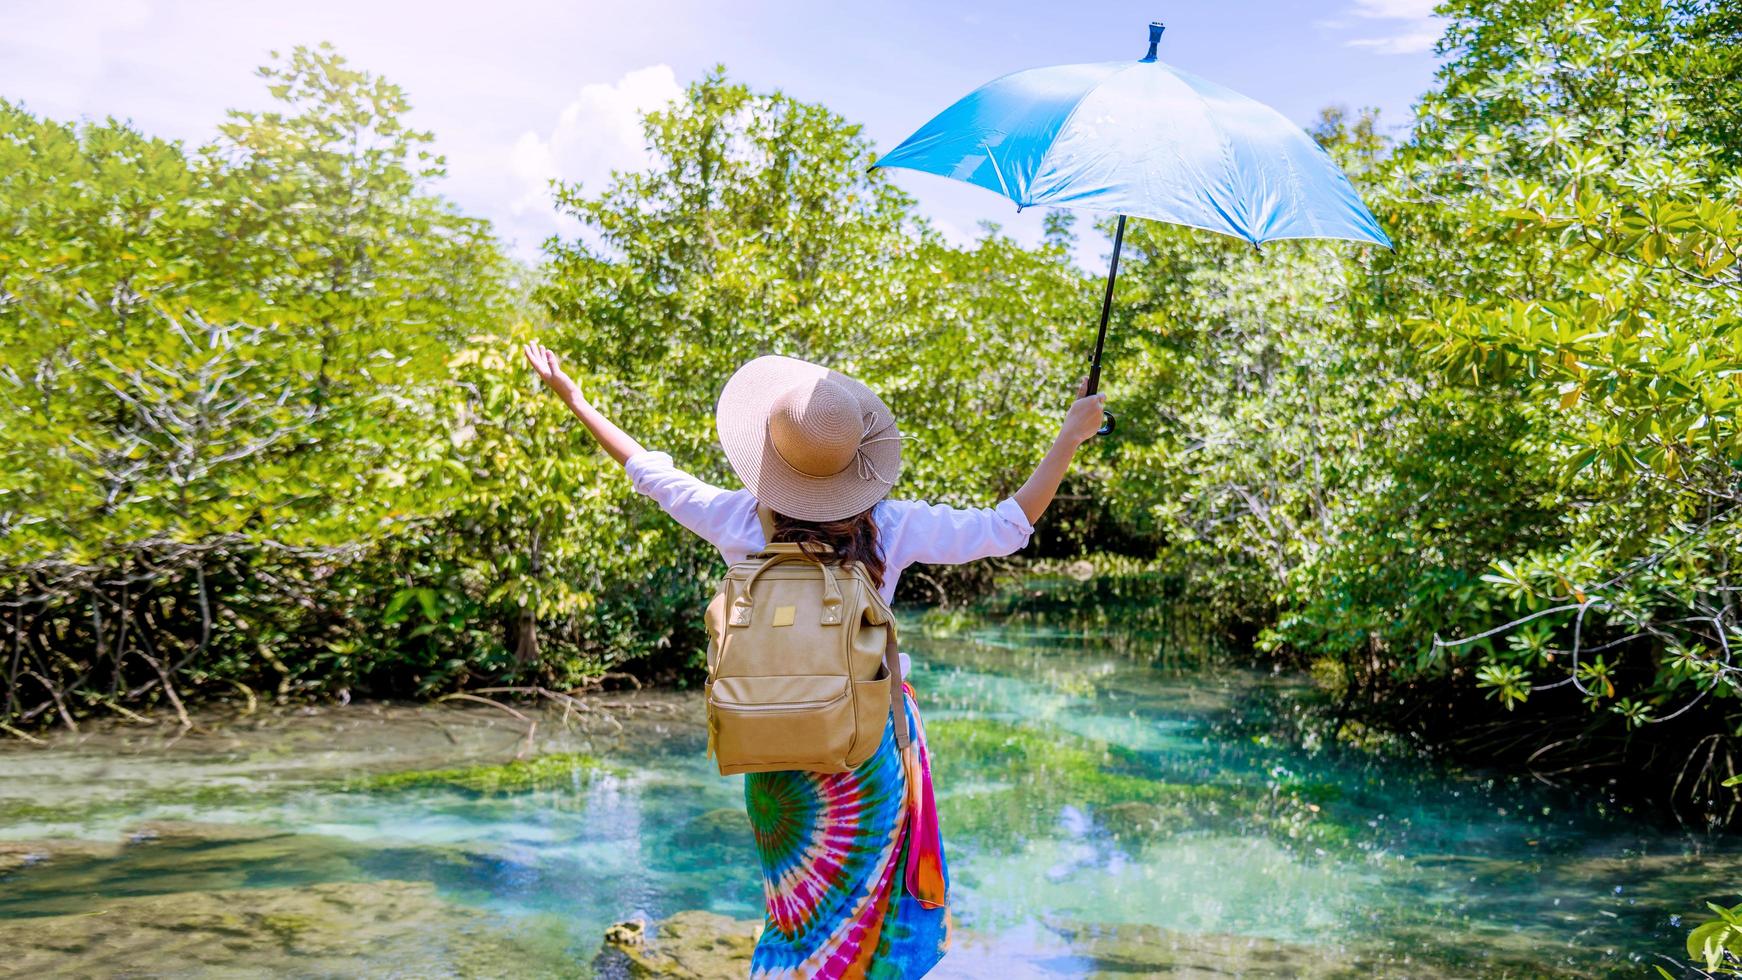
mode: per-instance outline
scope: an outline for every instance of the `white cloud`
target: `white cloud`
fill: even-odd
[[[603,190],[613,171],[632,172],[647,169],[653,163],[642,128],[642,116],[681,97],[683,89],[670,65],[656,64],[626,72],[614,82],[585,84],[547,127],[526,130],[510,143],[484,146],[450,157],[450,173],[465,171],[468,188],[475,189],[479,206],[492,217],[497,232],[517,256],[536,263],[542,241],[554,233],[567,238],[586,237],[586,229],[576,220],[556,210],[549,182],[554,179],[579,184],[590,194]]]
[[[1344,42],[1347,47],[1363,48],[1382,54],[1416,54],[1432,50],[1442,32],[1440,20],[1433,15],[1436,0],[1355,0],[1345,13],[1365,20],[1395,22],[1386,34],[1348,39]]]
[[[1381,54],[1411,54],[1431,51],[1442,33],[1437,27],[1383,37],[1351,39],[1345,43],[1350,47],[1366,48]]]
[[[614,83],[585,85],[575,99],[563,108],[548,134],[525,131],[508,151],[507,168],[523,191],[509,209],[517,215],[551,211],[549,180],[558,179],[597,191],[613,171],[645,170],[652,162],[642,128],[642,116],[679,98],[683,92],[670,65],[657,64],[628,72]]]
[[[1428,20],[1432,15],[1438,0],[1355,0],[1354,5],[1348,12],[1356,16],[1371,18],[1391,19]]]

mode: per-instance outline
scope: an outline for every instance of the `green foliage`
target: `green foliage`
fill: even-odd
[[[357,628],[356,594],[329,589],[330,569],[357,559],[436,502],[408,491],[400,446],[423,439],[445,349],[469,321],[500,316],[504,264],[483,223],[459,216],[418,187],[440,171],[423,134],[402,128],[403,93],[325,51],[302,50],[264,73],[283,111],[232,115],[218,140],[192,154],[112,121],[78,127],[42,121],[11,105],[0,107],[0,219],[9,231],[0,244],[0,409],[0,568],[19,613],[9,618],[11,659],[3,717],[31,719],[51,710],[67,721],[91,700],[175,696],[175,679],[240,678],[292,688],[310,676],[344,687],[367,668],[343,644]],[[288,641],[309,656],[278,656],[272,648]]]
[[[1262,250],[1142,222],[1132,227],[1114,352],[1114,396],[1125,417],[1155,420],[1151,429],[1126,425],[1108,495],[1126,531],[1156,541],[1158,571],[1185,576],[1200,603],[1234,632],[1250,627],[1270,653],[1342,666],[1338,683],[1351,701],[1396,704],[1399,690],[1485,692],[1500,725],[1554,721],[1522,745],[1546,768],[1585,765],[1594,751],[1700,750],[1673,793],[1721,820],[1735,795],[1716,784],[1731,772],[1742,719],[1733,650],[1740,639],[1731,558],[1742,549],[1742,330],[1742,188],[1732,93],[1742,72],[1734,47],[1735,12],[1717,3],[1507,1],[1442,5],[1450,21],[1438,85],[1421,100],[1411,136],[1394,147],[1376,137],[1371,116],[1329,111],[1314,134],[1352,175],[1398,244],[1397,251],[1279,242]],[[1603,735],[1658,730],[1646,740],[1604,739]]]
[[[1552,536],[1488,553],[1487,591],[1528,631],[1506,651],[1478,650],[1479,678],[1512,707],[1534,693],[1570,684],[1588,710],[1608,712],[1625,730],[1660,724],[1711,697],[1707,723],[1730,735],[1742,730],[1731,644],[1739,637],[1729,568],[1742,540],[1735,516],[1742,494],[1742,296],[1736,261],[1742,242],[1742,183],[1732,150],[1705,141],[1723,130],[1699,123],[1723,112],[1714,90],[1664,72],[1665,65],[1736,60],[1711,48],[1711,11],[1701,4],[1580,4],[1571,16],[1538,18],[1540,3],[1454,4],[1449,44],[1457,53],[1420,109],[1415,136],[1396,154],[1384,193],[1399,218],[1406,243],[1385,275],[1418,285],[1388,303],[1428,370],[1469,396],[1499,395],[1526,427],[1508,448],[1547,484],[1536,496],[1558,520]],[[1708,763],[1687,793],[1704,798],[1726,772]]]
[[[1144,223],[1128,239],[1136,250],[1125,292],[1129,322],[1121,333],[1117,396],[1129,414],[1157,420],[1152,431],[1128,431],[1110,498],[1131,525],[1166,539],[1161,567],[1184,574],[1209,611],[1229,622],[1259,627],[1263,648],[1348,658],[1359,686],[1379,684],[1375,657],[1466,623],[1481,623],[1489,604],[1476,585],[1487,556],[1534,535],[1545,514],[1526,491],[1543,480],[1516,461],[1508,448],[1525,427],[1492,400],[1440,389],[1375,303],[1388,287],[1367,266],[1382,259],[1335,244],[1278,243],[1262,249]],[[1352,174],[1370,180],[1385,166],[1370,114],[1355,118],[1328,111],[1317,134]]]
[[[427,134],[405,127],[406,94],[326,49],[297,49],[261,73],[279,108],[231,115],[215,143],[191,151],[116,123],[64,126],[0,104],[0,336],[0,588],[8,594],[3,722],[69,724],[96,707],[162,702],[182,712],[181,692],[429,694],[483,680],[576,687],[623,663],[681,677],[700,651],[698,614],[718,559],[642,501],[523,366],[518,347],[536,335],[563,352],[592,397],[646,442],[717,480],[729,479],[711,438],[713,393],[741,360],[772,350],[823,360],[872,382],[900,413],[909,441],[906,492],[982,504],[1016,488],[1064,404],[1090,283],[1067,259],[1064,239],[1034,251],[994,233],[967,249],[948,246],[879,171],[858,129],[820,107],[708,77],[646,124],[653,169],[616,177],[595,195],[562,186],[557,203],[588,228],[579,242],[552,241],[547,266],[535,274],[507,262],[484,223],[458,214],[427,187],[442,171]]]
[[[1704,971],[1703,975],[1710,977],[1742,977],[1742,905],[1727,908],[1715,903],[1707,903],[1707,907],[1717,917],[1690,930],[1686,943],[1687,955]],[[1659,974],[1666,977],[1675,976],[1658,965]]]

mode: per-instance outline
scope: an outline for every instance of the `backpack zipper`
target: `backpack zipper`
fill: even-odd
[[[788,702],[776,705],[748,705],[731,702],[713,701],[714,706],[717,710],[743,712],[777,713],[808,710],[814,708],[827,706],[846,698],[850,692],[844,691],[837,695],[826,699],[798,702]]]

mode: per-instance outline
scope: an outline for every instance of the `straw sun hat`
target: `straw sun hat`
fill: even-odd
[[[726,383],[716,407],[717,433],[733,471],[761,504],[785,516],[810,521],[832,521],[857,515],[886,496],[901,472],[900,434],[891,411],[868,387],[838,372],[797,358],[770,355],[757,358],[741,366]]]

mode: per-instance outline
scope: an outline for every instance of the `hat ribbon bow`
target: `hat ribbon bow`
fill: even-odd
[[[864,430],[858,447],[855,452],[855,460],[858,476],[862,480],[874,480],[891,485],[894,481],[885,477],[877,470],[865,448],[871,444],[890,441],[900,441],[900,434],[883,434],[893,427],[893,422],[887,423],[879,427],[876,413],[868,412],[863,415]]]

